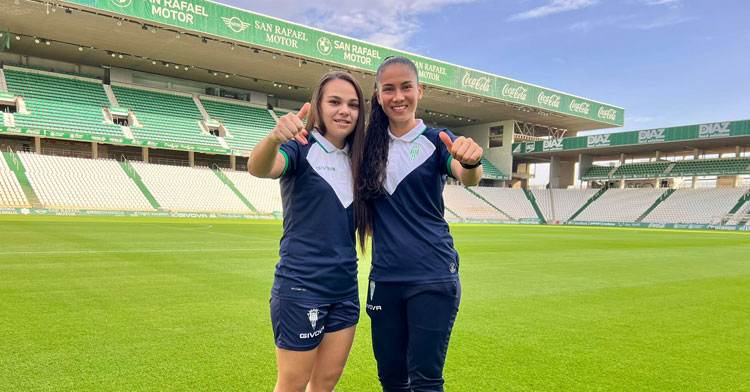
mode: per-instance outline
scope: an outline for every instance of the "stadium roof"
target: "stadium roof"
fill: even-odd
[[[602,134],[513,144],[514,160],[522,162],[547,161],[553,156],[577,160],[579,154],[591,155],[600,160],[618,159],[621,153],[638,158],[654,157],[655,151],[666,153],[691,153],[696,149],[718,153],[735,152],[737,146],[745,148],[750,147],[750,120],[743,120],[681,126],[674,127]]]
[[[96,66],[107,65],[264,92],[299,101],[306,100],[322,74],[335,67],[351,71],[370,96],[374,82],[374,71],[382,60],[388,55],[404,55],[414,60],[419,67],[421,80],[427,87],[418,115],[428,121],[452,127],[512,119],[529,123],[577,131],[623,126],[624,110],[619,107],[451,64],[375,45],[319,30],[204,0],[181,1],[173,0],[76,0],[49,2],[38,0],[0,0],[0,28],[7,29],[20,40],[13,39],[11,52]],[[50,45],[36,44],[35,37],[50,41]]]

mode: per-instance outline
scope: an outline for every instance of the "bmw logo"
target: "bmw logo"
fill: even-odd
[[[329,38],[325,37],[321,37],[317,42],[317,48],[321,54],[325,55],[329,55],[331,52],[333,48],[332,49],[332,44]]]

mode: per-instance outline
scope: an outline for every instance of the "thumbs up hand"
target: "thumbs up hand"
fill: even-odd
[[[446,132],[440,132],[439,136],[442,142],[446,145],[447,149],[454,159],[465,165],[473,165],[479,162],[482,158],[483,150],[479,145],[470,138],[466,138],[461,136],[452,141]]]
[[[303,120],[307,117],[310,109],[310,103],[306,103],[297,114],[289,113],[281,117],[276,125],[269,135],[269,138],[277,144],[282,144],[294,138],[304,131],[305,135],[307,131],[304,128]]]

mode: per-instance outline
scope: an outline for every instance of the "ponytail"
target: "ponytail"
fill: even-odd
[[[367,237],[372,237],[373,219],[373,200],[382,196],[385,192],[384,188],[390,143],[390,138],[388,134],[389,119],[378,101],[378,95],[380,76],[383,70],[392,64],[403,64],[412,69],[418,80],[418,72],[413,62],[405,57],[393,56],[385,59],[378,68],[375,77],[375,90],[371,99],[371,107],[369,119],[365,134],[365,146],[363,154],[358,156],[359,161],[354,163],[354,167],[357,168],[354,180],[354,214],[359,244],[362,252],[366,252]]]

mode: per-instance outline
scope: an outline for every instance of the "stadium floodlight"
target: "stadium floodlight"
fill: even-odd
[[[229,78],[231,76],[229,74],[225,74],[225,78]]]
[[[123,54],[119,54],[118,57],[118,58],[122,59],[123,58]]]
[[[21,37],[17,35],[15,38],[17,38],[15,39],[20,41],[21,39]]]
[[[189,69],[188,65],[187,67],[186,65],[184,68],[185,71],[188,71]]]
[[[80,52],[82,52],[84,50],[82,46],[81,48],[79,45],[78,50]]]
[[[34,41],[37,45],[38,44],[40,43],[40,39],[39,38],[35,38]]]
[[[152,65],[156,65],[158,63],[154,60],[152,60]]]
[[[179,65],[175,65],[175,69],[179,69]]]
[[[51,41],[47,40],[45,40],[45,45],[49,46],[51,45]]]

